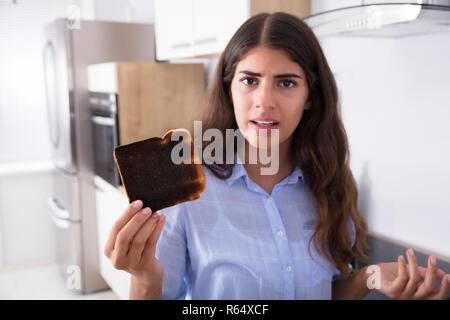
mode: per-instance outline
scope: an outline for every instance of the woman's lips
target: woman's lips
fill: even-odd
[[[279,123],[275,123],[275,124],[269,126],[265,125],[261,125],[256,123],[252,121],[250,121],[250,127],[254,129],[258,132],[259,132],[259,130],[263,129],[267,130],[268,135],[272,129],[278,129],[279,127]]]

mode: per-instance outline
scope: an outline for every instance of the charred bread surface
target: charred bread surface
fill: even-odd
[[[155,137],[125,145],[115,148],[114,155],[125,190],[130,203],[138,199],[143,201],[145,207],[150,207],[154,213],[155,211],[181,203],[198,199],[206,187],[206,181],[204,173],[200,163],[194,160],[198,159],[195,150],[193,141],[188,131],[183,129],[175,129],[167,131],[163,138]],[[190,154],[183,155],[185,159],[191,159],[180,164],[175,164],[172,160],[172,150],[178,143],[186,143],[190,144]],[[188,139],[176,141],[171,140],[172,134],[179,133],[188,134]]]

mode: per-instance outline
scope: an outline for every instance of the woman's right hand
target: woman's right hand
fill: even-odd
[[[154,292],[161,289],[164,270],[159,260],[155,258],[156,245],[161,233],[165,220],[164,215],[151,212],[150,208],[146,208],[142,209],[143,204],[141,200],[136,200],[128,206],[122,215],[114,224],[105,246],[104,253],[112,262],[113,266],[117,269],[129,272],[132,276],[132,283],[138,283],[139,287]]]

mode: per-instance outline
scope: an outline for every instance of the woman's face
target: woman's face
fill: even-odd
[[[311,108],[308,99],[308,87],[304,71],[296,62],[292,61],[284,50],[274,49],[263,46],[257,46],[249,51],[237,65],[231,85],[231,94],[237,125],[249,144],[258,148],[258,130],[265,129],[267,133],[267,147],[271,147],[271,129],[279,129],[279,148],[283,145],[290,146],[293,133],[300,121],[304,110]]]

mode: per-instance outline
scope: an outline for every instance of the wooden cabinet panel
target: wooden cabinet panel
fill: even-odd
[[[275,1],[271,0],[251,0],[251,14],[252,16],[263,12],[272,13],[280,11],[292,14],[300,18],[304,18],[310,15],[310,6],[311,0],[279,0]]]
[[[201,119],[201,112],[204,101],[205,91],[204,68],[202,64],[139,63],[125,63],[117,63],[118,94],[119,144],[121,145],[156,136],[161,136],[170,129],[177,128],[185,128],[193,133],[193,121]]]

